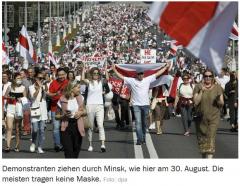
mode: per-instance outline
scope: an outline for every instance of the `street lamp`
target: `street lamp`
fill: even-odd
[[[49,40],[48,51],[52,53],[52,43],[51,38],[52,40],[51,35],[51,18],[52,20],[51,15],[51,0],[49,3]]]
[[[75,2],[74,3],[74,11],[73,24],[73,28],[76,29],[76,15]]]
[[[65,1],[64,3],[64,17],[63,24],[64,28],[63,35],[63,40],[66,36],[66,22],[65,15],[66,17],[65,13],[66,9],[65,11]]]
[[[70,35],[72,31],[71,28],[71,5],[69,1],[69,23],[68,32]]]
[[[60,25],[59,18],[60,20],[59,13],[59,3],[61,2],[56,2],[58,3],[57,6],[57,15],[58,19],[57,26],[57,37],[56,46],[60,46],[60,41],[59,28],[59,23]]]
[[[38,2],[38,56],[42,55],[41,54],[41,34],[40,19],[40,2]]]

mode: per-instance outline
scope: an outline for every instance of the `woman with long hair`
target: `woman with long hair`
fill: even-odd
[[[101,142],[101,151],[104,152],[106,151],[105,142],[105,133],[103,124],[104,120],[104,95],[108,93],[110,91],[107,82],[102,81],[100,71],[97,67],[93,67],[90,71],[90,80],[86,79],[85,78],[85,65],[82,72],[82,79],[87,85],[85,95],[85,100],[88,118],[91,126],[88,130],[88,132],[89,146],[88,151],[93,151],[92,138],[93,129],[94,123],[95,118],[96,118],[97,124],[99,131],[99,138]]]
[[[214,76],[213,72],[208,69],[203,73],[203,82],[197,85],[194,89],[194,104],[196,112],[196,116],[195,120],[196,126],[197,136],[199,147],[201,153],[203,158],[213,158],[215,151],[215,141],[217,129],[219,125],[220,121],[221,108],[224,104],[223,91],[220,85],[215,83]]]
[[[80,153],[82,141],[82,138],[85,134],[83,121],[82,117],[86,115],[86,111],[84,110],[84,106],[83,97],[80,93],[80,82],[75,80],[76,81],[70,82],[68,84],[63,91],[63,95],[61,96],[59,101],[62,112],[61,123],[61,142],[63,146],[65,158],[78,158],[79,153]]]
[[[6,131],[7,144],[5,150],[5,152],[10,152],[11,141],[12,137],[13,124],[15,123],[15,127],[16,131],[15,136],[16,134],[16,139],[15,152],[19,152],[20,140],[20,128],[22,121],[23,116],[22,113],[22,98],[25,97],[26,99],[26,90],[24,86],[22,85],[22,81],[20,73],[15,73],[14,76],[13,81],[11,85],[7,90],[5,94],[5,99],[7,99],[7,106],[6,125],[7,133]]]
[[[182,77],[183,83],[181,83],[178,89],[177,96],[176,95],[174,106],[175,110],[177,109],[177,105],[179,105],[180,109],[181,116],[183,125],[185,131],[184,135],[189,137],[191,128],[192,121],[192,117],[193,101],[193,92],[194,86],[190,81],[190,75],[186,73]]]
[[[29,87],[30,99],[31,97],[33,111],[37,109],[41,110],[40,111],[39,115],[31,115],[32,131],[32,143],[30,146],[30,151],[35,153],[35,148],[37,144],[38,147],[38,153],[42,154],[44,152],[42,148],[44,142],[45,136],[44,132],[45,122],[47,121],[48,117],[46,99],[46,91],[47,91],[44,85],[43,86],[44,77],[43,73],[39,72],[35,74],[35,83]]]

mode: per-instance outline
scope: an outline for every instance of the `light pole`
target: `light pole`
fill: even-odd
[[[56,46],[60,46],[60,41],[59,28],[59,23],[60,25],[59,18],[60,20],[59,13],[59,3],[61,2],[56,2],[58,3],[57,6],[57,15],[58,19],[57,26],[57,37]]]
[[[38,55],[41,55],[41,34],[40,19],[40,3],[38,0]]]
[[[48,51],[52,53],[52,43],[51,38],[52,40],[51,35],[51,1],[49,1],[49,40]]]
[[[7,24],[7,3],[5,0],[4,13],[4,40],[7,51],[8,50],[8,46],[7,35],[7,29],[8,31]],[[7,52],[8,55],[8,51]]]
[[[76,6],[75,8],[75,2],[73,2],[74,4],[74,10],[73,23],[73,28],[76,29],[76,8],[75,10]]]
[[[66,20],[65,15],[66,17],[65,13],[66,9],[65,8],[65,0],[64,2],[64,14],[63,27],[64,25],[63,38],[67,37],[66,36]]]
[[[27,31],[27,2],[25,0],[25,8],[24,21],[25,27]]]
[[[68,32],[70,35],[72,31],[71,28],[71,5],[69,1],[69,23]]]

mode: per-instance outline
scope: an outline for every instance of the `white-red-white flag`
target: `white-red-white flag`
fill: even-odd
[[[154,2],[148,14],[152,21],[156,23],[171,37],[179,42],[185,47],[193,54],[197,57],[201,59],[208,67],[213,69],[215,72],[220,73],[224,59],[225,51],[232,26],[235,18],[237,14],[238,6],[238,2],[230,2],[224,1],[226,2]]]
[[[48,52],[48,55],[49,63],[53,63],[56,68],[58,68],[59,64],[58,66],[58,62],[54,56],[51,52]]]
[[[182,49],[182,45],[177,41],[176,40],[172,40],[170,44],[170,51],[172,55],[176,55],[176,53],[178,49]]]
[[[2,42],[2,64],[5,65],[3,64],[8,64],[10,61],[9,57],[7,53],[7,48],[6,50],[5,44],[6,43]]]
[[[72,50],[71,53],[73,53],[76,49],[80,47],[80,41],[79,44],[78,42]]]
[[[230,37],[229,38],[233,40],[238,40],[238,27],[236,23],[237,22],[234,22],[230,35]]]
[[[29,63],[36,63],[37,61],[37,56],[27,31],[24,25],[23,25],[21,30],[16,48],[17,51],[20,52],[20,56],[21,56]]]

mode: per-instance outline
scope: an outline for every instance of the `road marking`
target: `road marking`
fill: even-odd
[[[159,158],[156,151],[155,147],[154,147],[152,139],[150,134],[148,133],[150,132],[146,132],[146,145],[150,155],[151,160],[152,159],[158,159]]]
[[[134,146],[135,158],[138,159],[144,159],[143,153],[141,145],[136,145],[137,139],[136,132],[134,128],[134,126],[132,131],[133,133]]]

